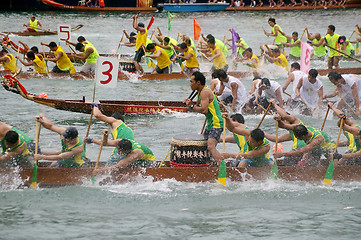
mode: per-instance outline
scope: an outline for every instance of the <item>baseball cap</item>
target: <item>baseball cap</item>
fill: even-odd
[[[68,138],[73,139],[77,137],[78,136],[78,132],[76,128],[74,127],[67,127],[69,128],[65,128],[67,129],[60,134],[65,138]]]
[[[140,22],[138,24],[139,27],[144,27],[145,26],[144,23]]]

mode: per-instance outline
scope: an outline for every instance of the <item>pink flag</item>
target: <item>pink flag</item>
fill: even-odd
[[[308,74],[309,70],[310,70],[310,66],[311,52],[313,49],[310,45],[305,42],[302,42],[301,45],[300,68],[301,71],[307,74]]]

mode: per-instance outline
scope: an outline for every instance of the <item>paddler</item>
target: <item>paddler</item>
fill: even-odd
[[[219,47],[223,53],[226,58],[228,55],[228,49],[224,42],[223,42],[220,40],[215,38],[212,34],[209,34],[205,37],[202,33],[201,35],[202,37],[205,42],[209,41],[208,40],[208,39],[213,38],[215,39],[215,45]]]
[[[326,159],[330,160],[331,154],[335,146],[334,142],[333,142],[331,137],[326,133],[318,129],[307,126],[300,124],[299,125],[293,124],[289,124],[282,120],[278,118],[279,125],[286,129],[291,130],[296,138],[304,141],[306,145],[297,150],[289,152],[277,152],[273,153],[275,158],[287,157],[291,157],[302,156],[302,160],[297,163],[298,166],[302,166],[306,165],[311,166],[315,166],[320,165],[320,159],[323,154],[326,158]]]
[[[324,47],[322,38],[320,33],[311,34],[309,33],[307,28],[305,28],[306,36],[307,34],[308,44],[309,44],[314,47],[314,51],[313,54],[317,60],[324,60],[326,55],[327,55],[327,50],[325,46]]]
[[[161,48],[157,46],[156,47],[154,43],[150,43],[152,44],[148,44],[146,48],[147,50],[148,51],[152,53],[153,54],[147,54],[144,56],[152,58],[157,60],[157,64],[153,71],[152,70],[152,74],[157,74],[155,73],[162,74],[167,74],[171,73],[171,61],[164,49]]]
[[[51,72],[58,73],[71,73],[71,74],[76,72],[74,67],[72,63],[69,58],[60,45],[58,47],[55,42],[51,42],[48,44],[41,42],[41,44],[50,48],[50,50],[54,52],[55,57],[53,58],[47,57],[49,58],[44,58],[45,61],[51,61],[57,63],[54,67]]]
[[[280,52],[281,51],[277,48],[273,49],[272,50],[272,56],[264,52],[263,55],[266,59],[270,61],[270,62],[282,67],[288,72],[289,70],[289,65],[287,60],[284,54]]]
[[[179,45],[178,44],[173,38],[174,42],[172,40],[172,45],[171,43],[170,45],[171,41],[169,37],[163,37],[162,41],[160,43],[155,40],[154,42],[156,45],[157,46],[161,48],[165,51],[172,62],[174,63],[175,61],[176,56],[173,49],[175,48],[173,46]]]
[[[218,97],[219,99],[220,100],[226,104],[232,103],[233,99],[232,95],[232,91],[230,89],[226,88],[225,87],[221,95]],[[211,78],[210,89],[214,92],[218,92],[220,88],[221,82],[218,78],[216,71],[211,74]]]
[[[30,51],[26,53],[26,56],[27,62],[24,61],[20,58],[22,57],[15,57],[25,66],[34,66],[34,69],[36,73],[47,73],[48,71],[48,69],[45,63],[44,59],[40,59],[33,51]]]
[[[24,24],[22,25],[28,28],[22,32],[37,32],[39,28],[40,30],[42,27],[41,23],[36,19],[34,15],[33,14],[30,18],[30,21],[26,24]]]
[[[71,56],[76,58],[79,59],[86,60],[85,64],[84,64],[80,70],[80,72],[87,73],[95,73],[96,68],[96,64],[97,58],[99,55],[98,51],[96,50],[94,46],[87,44],[88,45],[84,45],[81,43],[77,43],[75,47],[76,50],[83,53],[84,54],[72,54]]]
[[[288,77],[285,83],[282,88],[282,92],[286,92],[287,88],[288,88],[289,84],[292,84],[292,92],[290,101],[290,105],[292,108],[297,107],[298,107],[299,101],[299,99],[297,99],[295,90],[296,90],[299,80],[307,74],[301,71],[300,70],[300,64],[297,62],[295,62],[291,64],[290,74],[289,72]]]
[[[134,140],[134,135],[132,129],[125,124],[124,120],[124,116],[120,113],[117,112],[113,114],[113,115],[109,117],[103,114],[100,110],[97,104],[92,104],[93,106],[93,113],[96,118],[106,123],[108,123],[111,134],[113,139],[111,140],[107,140],[109,144],[111,144],[116,145],[115,140],[120,139],[127,139]],[[117,150],[115,147],[108,161],[107,165],[113,165],[115,161],[117,163],[121,158],[122,157],[117,154]],[[89,137],[84,139],[88,143],[94,143],[100,145],[101,143],[101,139],[94,139]]]
[[[141,73],[144,73],[144,71],[142,67],[141,67],[139,63],[141,60],[142,56],[146,55],[145,54],[144,49],[147,45],[147,39],[148,29],[146,28],[145,27],[144,23],[138,23],[138,14],[137,14],[133,16],[133,27],[136,31],[137,29],[136,46],[136,50],[134,60],[133,62],[137,71]]]
[[[115,146],[117,150],[118,155],[123,156],[126,156],[122,159],[120,159],[113,165],[103,168],[99,168],[93,171],[93,174],[99,174],[114,170],[117,170],[123,168],[134,168],[151,167],[155,160],[155,157],[152,151],[145,145],[140,143],[133,140],[125,139],[117,139],[111,142],[107,142],[108,135],[108,131],[103,131],[105,138],[104,146]]]
[[[84,36],[79,36],[77,39],[77,40],[76,44],[75,42],[71,42],[67,40],[65,41],[66,43],[71,45],[75,47],[78,43],[82,43],[84,46],[89,45],[92,47],[94,47],[92,43],[87,40],[86,40]]]
[[[227,113],[223,113],[222,116],[226,121],[226,126],[228,130],[235,134],[241,135],[245,137],[246,143],[245,150],[242,152],[231,154],[233,153],[222,153],[222,158],[232,158],[238,161],[232,164],[236,165],[238,167],[254,167],[273,166],[273,159],[271,158],[269,153],[270,147],[268,140],[264,136],[264,132],[259,128],[252,130],[248,129],[243,126],[239,125],[235,125],[233,121],[231,121]]]
[[[347,40],[345,36],[340,36],[338,40],[338,43],[341,47],[341,52],[342,50],[346,55],[341,55],[343,56],[341,57],[348,58],[349,55],[350,56],[354,56],[355,54],[355,49],[349,40],[348,38]]]
[[[194,51],[194,50],[185,43],[182,43],[178,45],[179,49],[178,47],[180,53],[183,53],[183,55],[178,55],[177,53],[176,57],[186,61],[186,63],[183,72],[190,74],[194,73],[192,72],[200,71],[199,67],[199,63]]]
[[[245,64],[249,67],[253,69],[253,74],[255,77],[259,75],[257,71],[257,70],[260,66],[260,62],[258,57],[254,54],[252,49],[250,48],[246,48],[243,52],[243,58],[238,58],[240,57],[235,58],[235,62],[241,62]]]
[[[53,160],[51,167],[62,167],[66,168],[81,167],[88,167],[89,160],[86,155],[84,148],[83,140],[78,137],[78,130],[74,127],[61,127],[56,125],[48,119],[46,118],[44,114],[39,114],[41,115],[35,117],[35,120],[42,124],[46,128],[50,130],[59,134],[62,146],[62,150],[58,151],[42,151],[41,154],[35,154],[34,157],[35,160]]]
[[[345,100],[340,102],[337,104],[337,108],[340,109],[344,108],[346,103],[344,102],[345,101],[352,107],[355,108],[356,115],[361,114],[359,109],[361,94],[361,79],[359,76],[351,74],[344,74],[342,75],[334,71],[330,71],[328,75],[329,80],[336,86],[336,89],[331,93],[324,96],[324,98],[330,98],[334,97],[338,95]]]
[[[291,37],[285,34],[286,33],[281,32],[281,34],[287,38],[287,42],[282,42],[283,45],[291,48],[291,50],[289,54],[289,58],[294,60],[298,60],[300,59],[301,51],[301,41],[298,37],[298,32],[293,32]]]
[[[4,49],[0,51],[0,62],[3,66],[6,71],[9,71],[13,73],[17,72],[18,68],[15,57],[11,54],[5,49]]]
[[[196,102],[195,102],[188,98],[183,101],[189,107],[195,111],[200,113],[205,114],[207,123],[203,136],[207,141],[207,147],[212,156],[217,164],[221,164],[220,163],[222,159],[221,154],[217,151],[216,147],[220,139],[222,133],[223,127],[223,119],[221,116],[221,112],[218,100],[210,88],[205,86],[206,80],[204,75],[200,72],[194,72],[191,77],[190,82],[191,89],[198,92],[198,98]]]
[[[341,48],[338,42],[340,35],[336,34],[335,31],[335,26],[333,25],[329,25],[328,27],[326,36],[321,40],[323,45],[326,46],[328,45],[329,46],[340,51],[341,51]],[[329,50],[328,61],[328,69],[332,69],[333,67],[338,68],[339,68],[339,62],[341,54],[338,52],[330,48]]]
[[[206,52],[210,51],[212,56],[208,59],[211,63],[213,60],[213,65],[211,69],[211,72],[213,72],[217,69],[223,69],[226,73],[228,69],[228,63],[223,53],[219,47],[215,45],[215,40],[214,38],[210,38],[207,42],[208,48],[204,50],[201,50],[199,51]]]
[[[271,33],[267,33],[265,30],[264,32],[266,36],[271,36],[275,37],[276,44],[280,49],[282,42],[287,42],[287,38],[280,33],[283,32],[281,27],[277,24],[275,18],[269,18],[268,20],[268,24],[271,26],[272,30],[272,32]]]
[[[32,138],[27,135],[21,131],[5,123],[0,121],[0,145],[2,149],[0,156],[0,166],[3,167],[10,167],[8,166],[16,167],[16,166],[24,168],[25,167],[33,167],[34,159],[32,155],[35,151],[35,144]]]
[[[197,50],[193,39],[191,37],[184,34],[182,34],[178,32],[178,35],[182,41],[186,43],[188,47],[191,47],[194,51],[196,56],[198,56]]]

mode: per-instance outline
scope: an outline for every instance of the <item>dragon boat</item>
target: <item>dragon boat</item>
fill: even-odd
[[[39,36],[50,35],[54,35],[58,34],[57,31],[45,30],[39,30],[36,32],[2,32],[5,34],[11,34],[21,36]],[[83,27],[83,26],[84,25],[80,24],[75,27],[71,28],[71,30],[72,32],[77,30]]]

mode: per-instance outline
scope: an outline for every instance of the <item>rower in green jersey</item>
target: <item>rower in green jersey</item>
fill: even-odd
[[[32,167],[34,160],[32,155],[35,149],[35,145],[32,138],[31,138],[21,131],[7,124],[0,121],[0,145],[2,150],[0,154],[0,166],[4,166],[7,167],[11,166],[13,167],[17,166],[22,167]]]
[[[224,123],[221,114],[219,103],[216,97],[209,87],[206,87],[205,84],[206,80],[204,75],[200,72],[193,72],[190,81],[191,90],[198,91],[198,98],[196,102],[195,102],[188,98],[183,101],[189,107],[195,111],[200,113],[205,114],[206,119],[207,123],[206,125],[206,129],[203,134],[204,138],[207,139],[207,147],[212,156],[217,163],[220,164],[222,159],[221,154],[217,151],[216,147],[222,133]]]
[[[100,110],[97,104],[92,104],[93,106],[93,113],[96,118],[106,123],[108,123],[110,132],[111,132],[113,140],[108,140],[108,143],[111,145],[117,146],[116,145],[115,141],[118,139],[127,139],[134,140],[134,135],[132,129],[125,124],[123,115],[117,112],[115,113],[111,116],[110,117],[103,114]],[[115,147],[108,161],[108,164],[112,164],[113,160],[119,158],[119,156],[117,156],[117,151],[116,147]],[[101,139],[94,139],[89,137],[84,139],[87,143],[94,143],[100,145],[101,143]],[[103,132],[105,131],[104,129]]]
[[[246,144],[247,140],[246,139],[243,135],[238,135],[240,134],[233,133],[233,135],[232,136],[228,136],[225,138],[225,142],[234,143],[236,143],[240,151],[240,153],[244,153],[248,151],[248,145]],[[230,118],[234,125],[237,127],[248,129],[248,128],[244,123],[244,118],[241,113],[238,113],[231,115]],[[223,135],[221,138],[221,141],[223,141]]]
[[[340,36],[338,40],[338,44],[340,45],[342,53],[343,52],[347,55],[341,54],[343,55],[341,56],[347,59],[349,55],[350,56],[354,56],[355,54],[355,49],[349,40],[348,38],[347,40],[345,36]]]
[[[283,128],[283,121],[287,122],[286,123],[295,125],[299,124],[303,124],[302,121],[295,116],[288,113],[282,108],[277,105],[274,99],[270,99],[270,101],[269,101],[277,112],[278,115],[275,116],[274,119],[279,122],[279,127]],[[279,143],[287,141],[291,141],[293,142],[291,151],[295,151],[300,149],[306,145],[306,143],[302,140],[297,139],[294,135],[293,131],[292,130],[288,130],[289,132],[278,137],[278,141]],[[299,161],[302,160],[302,156],[294,156],[292,157],[285,157],[284,160],[284,164],[287,166],[296,166]],[[265,133],[265,137],[269,140],[273,142],[277,141],[275,135],[270,135],[272,134]]]
[[[71,57],[73,57],[77,59],[85,60],[86,61],[84,65],[82,67],[80,71],[80,72],[87,73],[95,73],[97,57],[99,56],[99,54],[95,47],[89,44],[85,45],[81,44],[83,43],[78,43],[75,47],[77,51],[84,53],[82,54],[71,54]]]
[[[337,51],[334,50],[334,49],[341,51],[341,47],[339,43],[338,42],[340,35],[336,34],[335,31],[335,26],[333,25],[329,25],[327,30],[327,34],[323,39],[322,37],[321,44],[324,46],[329,46],[333,48],[335,48],[333,49],[329,48],[328,63],[328,69],[332,69],[333,67],[338,68],[339,66],[339,62],[341,54]]]
[[[333,110],[336,115],[340,118],[337,124],[340,126],[340,122],[341,118],[344,118],[344,122],[343,129],[345,133],[347,140],[348,145],[348,149],[346,153],[341,155],[341,154],[334,156],[336,166],[337,165],[361,165],[361,145],[360,141],[361,137],[360,134],[361,128],[357,123],[353,122],[350,118],[346,117],[344,113],[339,109],[335,108],[333,105],[333,103],[329,102],[328,107]],[[342,142],[340,145],[342,146]]]
[[[289,152],[276,152],[273,154],[275,158],[290,157],[302,155],[302,160],[297,163],[297,165],[319,165],[320,161],[321,155],[325,155],[326,159],[331,160],[331,154],[335,146],[334,142],[333,142],[331,137],[326,133],[320,130],[307,126],[300,124],[299,125],[289,124],[284,122],[280,124],[285,128],[293,131],[294,135],[297,139],[302,140],[307,144],[298,150],[293,151]]]
[[[104,146],[116,146],[117,152],[119,156],[124,155],[126,157],[121,159],[119,158],[117,163],[113,165],[103,168],[99,168],[93,171],[93,175],[104,173],[109,171],[116,170],[122,168],[151,167],[155,160],[153,152],[146,146],[133,140],[125,139],[118,139],[111,142],[107,142],[108,133],[105,131],[105,141]]]
[[[289,58],[296,60],[298,60],[300,59],[301,51],[301,41],[298,37],[298,32],[293,32],[291,37],[285,34],[286,33],[280,32],[287,38],[287,42],[286,43],[282,43],[287,47],[290,47],[291,49],[290,53],[289,54]]]
[[[219,47],[226,58],[228,55],[228,49],[225,43],[220,40],[215,38],[212,34],[209,34],[205,37],[202,33],[201,35],[202,37],[205,42],[209,41],[208,40],[208,39],[213,38],[215,39],[215,45]]]
[[[35,160],[53,160],[51,167],[78,168],[76,167],[89,167],[89,160],[86,155],[84,147],[83,140],[78,137],[78,130],[74,127],[61,127],[56,125],[48,119],[46,118],[44,114],[39,114],[41,115],[35,117],[36,121],[40,122],[44,127],[50,130],[59,134],[61,139],[62,150],[58,151],[41,151],[41,154],[35,154],[34,157]]]
[[[287,38],[280,33],[283,32],[281,27],[277,24],[276,25],[276,20],[273,18],[269,18],[268,23],[272,28],[272,32],[270,33],[264,32],[266,36],[271,36],[275,37],[275,40],[278,47],[280,47],[282,43],[283,42],[287,42]]]
[[[245,167],[249,166],[252,167],[273,166],[273,159],[271,158],[269,153],[270,147],[268,140],[266,139],[263,131],[259,128],[252,130],[244,128],[245,127],[235,125],[233,121],[232,122],[228,116],[228,113],[223,113],[221,117],[224,117],[226,121],[226,126],[228,130],[235,134],[244,136],[246,140],[244,150],[246,152],[242,153],[243,152],[232,154],[234,153],[221,153],[223,159],[229,158],[233,158],[237,160],[234,165],[238,167]]]
[[[325,46],[323,46],[323,38],[322,38],[320,33],[311,34],[309,33],[307,28],[305,28],[305,30],[307,38],[310,41],[306,41],[309,42],[307,43],[314,47],[313,58],[315,58],[318,60],[324,60],[327,53],[327,50]]]

